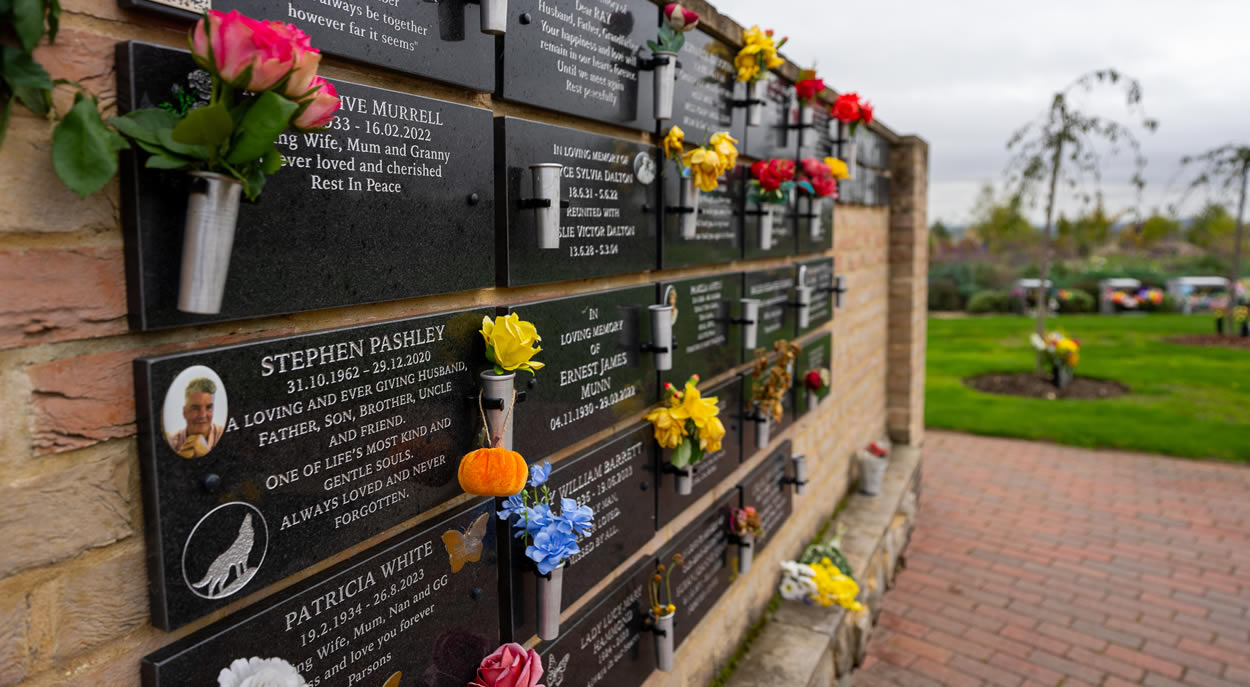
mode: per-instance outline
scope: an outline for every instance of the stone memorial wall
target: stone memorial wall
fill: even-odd
[[[500,36],[483,32],[483,3],[471,1],[70,0],[56,45],[40,49],[55,78],[74,78],[100,94],[108,115],[146,107],[191,108],[204,101],[204,77],[186,53],[186,29],[209,7],[296,23],[324,53],[320,71],[337,87],[343,106],[330,129],[281,138],[283,164],[256,203],[244,202],[220,313],[181,312],[177,299],[187,176],[149,168],[139,150],[122,154],[120,180],[82,200],[59,185],[47,155],[47,123],[15,108],[0,160],[0,377],[0,687],[209,685],[238,658],[280,656],[317,687],[463,685],[498,643],[516,640],[543,655],[548,686],[705,685],[773,594],[778,561],[796,556],[845,492],[852,450],[885,434],[919,444],[924,318],[927,147],[879,122],[858,132],[858,163],[835,204],[797,196],[776,212],[764,242],[760,208],[747,201],[747,167],[757,159],[842,156],[849,137],[820,110],[812,126],[799,125],[793,92],[798,69],[789,63],[770,74],[762,123],[750,127],[733,63],[744,28],[700,0],[686,3],[703,18],[678,55],[672,120],[654,119],[657,64],[646,45],[661,21],[660,6],[646,0],[511,0]],[[498,411],[510,417],[512,446],[531,464],[550,463],[549,492],[595,510],[594,528],[564,568],[558,636],[540,640],[538,576],[496,501],[462,492],[456,468]],[[703,395],[716,398],[726,437],[686,473],[674,467],[644,416],[693,374]],[[676,123],[693,146],[724,130],[739,140],[740,164],[693,208],[683,207],[674,166],[661,155],[662,135]],[[512,313],[537,326],[545,368],[517,374],[514,397],[480,395],[486,362],[481,319]],[[782,419],[761,436],[751,361],[781,339],[799,343]],[[747,569],[727,520],[731,508],[758,507],[765,525]],[[681,554],[670,581],[677,616],[666,632],[651,619],[651,579]],[[830,394],[814,399],[801,381],[809,371],[828,370]],[[558,164],[559,195],[544,198],[534,170]],[[795,455],[807,456],[808,484],[800,496],[789,480]],[[674,650],[672,670],[660,670],[666,640]]]

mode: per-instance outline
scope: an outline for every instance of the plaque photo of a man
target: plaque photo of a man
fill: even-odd
[[[183,459],[198,459],[211,452],[222,436],[228,415],[226,393],[223,382],[213,370],[205,366],[197,365],[183,370],[173,381],[166,394],[162,417],[164,435],[171,450]]]

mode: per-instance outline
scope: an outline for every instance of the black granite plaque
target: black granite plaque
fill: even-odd
[[[760,125],[746,127],[744,152],[749,157],[759,159],[794,159],[798,151],[798,129],[792,125],[798,123],[797,102],[794,97],[792,85],[774,73],[770,73],[764,99],[765,103]],[[738,83],[736,93],[742,99],[748,98],[746,84]]]
[[[476,403],[478,361],[485,361],[479,323],[488,311],[470,310],[137,360],[135,364],[136,400],[143,471],[153,624],[164,629],[173,629],[356,544],[461,493],[456,476],[459,457],[473,448],[478,429]]]
[[[157,13],[175,19],[195,21],[209,8],[225,12],[236,10],[257,20],[274,20],[294,24],[309,35],[313,46],[326,54],[483,91],[490,90],[494,82],[493,37],[480,31],[479,3],[468,0],[449,0],[401,3],[397,0],[382,0],[376,3],[346,1],[305,0],[119,0],[120,7]]]
[[[293,665],[310,687],[348,687],[356,685],[418,685],[460,687],[472,680],[480,660],[498,646],[498,613],[496,530],[491,502],[485,499],[431,526],[422,525],[417,533],[405,533],[145,657],[141,666],[143,687],[180,687],[218,684],[218,674],[238,659],[277,657]]]
[[[797,223],[796,230],[798,245],[798,254],[827,252],[833,248],[833,227],[836,199],[832,197],[819,198],[800,193],[797,199]]]
[[[807,374],[812,371],[829,370],[832,374],[832,334],[804,342],[796,367],[796,396],[795,401],[796,415],[801,416],[814,409],[816,405],[825,402],[829,397],[828,393],[823,400],[808,390],[805,379]]]
[[[812,157],[822,159],[829,156],[837,157],[837,149],[838,123],[830,113],[831,106],[827,103],[819,102],[812,106],[813,124],[799,129],[799,158]],[[835,123],[831,131],[831,122]]]
[[[793,339],[796,329],[795,298],[794,289],[796,282],[795,270],[791,266],[744,273],[743,298],[761,300],[759,320],[757,324],[757,347],[766,349],[771,352],[773,343],[781,339]],[[753,356],[752,351],[748,351],[744,362],[750,362]]]
[[[740,505],[740,492],[731,490],[688,525],[660,552],[659,560],[668,565],[674,553],[681,553],[685,563],[672,572],[670,581],[677,612],[674,622],[675,630],[674,647],[678,649],[684,640],[726,591],[731,581],[729,515],[730,509]]]
[[[656,446],[651,425],[647,422],[606,441],[579,456],[555,464],[548,482],[558,512],[559,498],[569,498],[591,507],[594,513],[594,531],[579,541],[581,552],[568,560],[562,590],[562,609],[569,607],[652,539],[655,528],[654,462]],[[536,577],[533,566],[525,556],[523,540],[511,536],[508,568],[511,572],[512,637],[515,641],[524,642],[536,633]]]
[[[578,613],[555,641],[540,645],[545,671],[542,682],[549,687],[636,687],[644,682],[655,669],[654,643],[650,632],[646,632],[649,602],[648,583],[655,570],[655,560],[647,558],[619,578],[619,584],[597,597],[598,601],[585,610]]]
[[[728,263],[741,257],[743,221],[741,202],[747,171],[746,167],[739,167],[727,174],[716,191],[699,193],[698,208],[694,237],[682,237],[681,230],[682,207],[679,188],[680,180],[673,162],[664,162],[663,190],[664,196],[662,263],[665,268]]]
[[[543,351],[535,358],[546,364],[528,390],[528,400],[517,409],[514,446],[531,464],[642,411],[657,400],[657,380],[652,353],[642,353],[642,344],[651,342],[651,326],[647,306],[655,302],[655,286],[647,285],[514,306],[522,319],[533,323],[542,337]]]
[[[621,139],[513,118],[497,119],[497,184],[500,201],[498,247],[499,284],[512,286],[577,279],[655,269],[658,265],[656,231],[656,147]],[[558,248],[540,249],[535,209],[521,207],[535,196],[530,164],[562,163],[561,193],[568,206],[562,213]]]
[[[811,302],[808,311],[809,322],[807,327],[798,329],[799,337],[820,328],[833,319],[834,259],[830,257],[806,261],[798,263],[795,269],[803,274],[803,283],[812,289]]]
[[[793,509],[791,490],[791,486],[785,482],[791,455],[791,442],[787,440],[778,446],[739,486],[742,492],[742,506],[753,506],[760,516],[763,533],[754,542],[755,556],[758,557],[760,553],[777,533],[791,514]]]
[[[681,387],[692,374],[697,374],[706,381],[737,366],[742,362],[742,325],[732,322],[742,296],[741,278],[736,272],[660,284],[660,297],[676,298],[677,318],[673,328],[674,349],[672,370],[661,373],[661,380]]]
[[[122,167],[123,201],[130,325],[139,330],[353,305],[485,287],[493,284],[493,198],[489,110],[334,80],[344,106],[329,130],[283,134],[278,143],[286,166],[268,180],[258,202],[242,201],[221,313],[214,315],[191,315],[177,310],[184,222],[190,179],[186,174],[144,168],[145,154],[126,154]],[[129,41],[118,46],[119,109],[123,111],[208,98],[188,52]],[[444,245],[460,245],[460,251],[439,250]]]
[[[685,33],[685,43],[678,57],[680,65],[674,91],[673,119],[661,123],[663,131],[674,125],[682,129],[688,142],[695,144],[704,144],[713,133],[723,130],[742,143],[745,137],[746,109],[733,107],[736,72],[733,62],[737,49],[716,39],[700,30]]]
[[[505,99],[646,131],[654,130],[653,93],[653,72],[639,69],[640,61],[652,57],[645,41],[656,39],[660,9],[646,0],[577,0],[571,3],[552,0],[509,0],[507,35],[499,42],[496,94]]]
[[[766,203],[762,204],[754,203],[748,199],[745,204],[745,216],[743,238],[743,256],[748,259],[786,256],[795,254],[798,248],[796,226],[797,216],[795,192],[785,204]],[[764,247],[762,234],[768,222],[764,220],[762,213],[770,210],[773,214],[770,231],[771,242],[768,248]]]
[[[742,410],[742,379],[734,376],[730,381],[703,391],[704,395],[718,398],[719,416],[726,429],[726,434],[722,442],[722,449],[708,454],[694,466],[692,494],[680,495],[676,492],[673,473],[664,471],[663,466],[672,450],[663,450],[658,493],[658,527],[667,524],[685,509],[719,484],[738,467],[742,454],[741,436],[743,423]]]

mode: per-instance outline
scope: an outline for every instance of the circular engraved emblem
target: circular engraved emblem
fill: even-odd
[[[260,511],[252,505],[244,502],[232,502],[218,506],[206,514],[192,530],[185,543],[182,558],[182,573],[185,585],[197,596],[207,599],[221,599],[237,593],[256,575],[267,553],[268,535],[267,525]]]
[[[657,172],[656,164],[652,156],[646,152],[639,152],[634,159],[634,171],[636,179],[641,183],[645,185],[649,185],[655,180]]]

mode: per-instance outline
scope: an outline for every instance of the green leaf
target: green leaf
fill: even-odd
[[[155,145],[160,145],[159,130],[172,130],[177,124],[180,118],[175,114],[162,108],[148,108],[131,112],[119,117],[110,118],[109,123],[125,136],[137,142],[143,142]]]
[[[28,54],[7,46],[0,45],[0,54],[2,58],[0,65],[5,79],[13,90],[20,88],[51,90],[53,86],[51,78],[46,70]]]
[[[692,442],[688,439],[681,442],[674,450],[670,460],[671,464],[676,468],[683,469],[691,464],[692,450]]]
[[[27,53],[33,52],[44,32],[44,11],[43,0],[12,0],[13,27],[23,49]]]
[[[206,146],[184,144],[175,140],[171,129],[159,129],[157,133],[158,142],[161,147],[173,153],[201,160],[209,160],[212,156],[212,149]]]
[[[48,37],[49,43],[54,42],[59,29],[59,21],[61,13],[61,7],[58,0],[47,0],[47,15]]]
[[[29,109],[40,116],[47,116],[51,109],[51,92],[46,90],[29,88],[15,88],[14,93],[18,100]]]
[[[266,182],[266,176],[258,163],[249,167],[243,180],[244,186],[244,191],[250,201],[255,201],[259,196]]]
[[[0,114],[0,147],[2,147],[5,137],[7,133],[7,129],[11,113],[13,98],[8,96],[4,101]]]
[[[54,168],[61,180],[72,190],[84,197],[99,189],[111,179],[118,169],[117,152],[127,147],[125,140],[116,132],[107,127],[100,116],[95,98],[86,97],[80,92],[76,97],[74,105],[54,130],[52,152]]]
[[[12,0],[0,0],[0,16],[7,16],[11,12],[12,8]]]
[[[265,154],[262,160],[261,168],[264,173],[270,175],[276,173],[281,169],[283,160],[281,154],[274,146]]]
[[[217,103],[190,111],[172,130],[173,140],[183,144],[216,148],[229,139],[234,129],[234,123],[225,104]]]
[[[648,40],[647,44],[652,53],[657,53],[661,51],[660,46],[654,41]]]
[[[146,162],[144,167],[155,169],[164,169],[168,170],[181,169],[187,167],[192,164],[191,160],[170,155],[163,153],[157,153],[150,156]]]
[[[675,52],[679,52],[684,45],[685,37],[685,33],[676,34],[671,42],[671,50]]]
[[[266,91],[256,101],[240,121],[236,135],[226,160],[230,164],[240,164],[261,158],[271,149],[281,133],[286,129],[298,108],[298,104],[280,96],[271,91]]]

